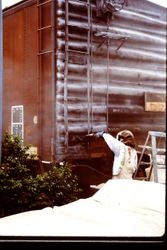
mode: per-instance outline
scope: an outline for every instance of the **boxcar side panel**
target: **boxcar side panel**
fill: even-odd
[[[166,91],[166,9],[146,1],[128,0],[121,10],[111,13],[100,14],[97,5],[98,0],[70,0],[44,1],[26,0],[4,11],[4,85],[3,118],[3,131],[10,130],[11,123],[10,108],[14,105],[23,105],[25,109],[25,142],[30,143],[37,147],[41,160],[54,161],[59,161],[66,158],[85,164],[87,159],[94,167],[99,167],[99,161],[110,168],[112,155],[102,141],[88,141],[86,134],[103,130],[110,132],[114,135],[119,131],[126,128],[132,130],[136,137],[137,144],[143,144],[149,129],[154,130],[165,131],[166,127],[165,121]]]
[[[38,143],[39,137],[37,121],[38,111],[38,97],[37,70],[37,31],[36,27],[37,19],[36,6],[29,5],[25,8],[19,8],[13,12],[13,9],[4,11],[3,24],[3,30],[4,34],[3,39],[3,49],[4,71],[3,114],[3,132],[7,131],[11,133],[11,106],[23,105],[24,111],[24,139],[26,143],[30,143],[36,147],[38,147]]]
[[[156,95],[165,96],[166,76],[166,30],[165,9],[144,1],[126,1],[127,3],[122,10],[114,13],[97,16],[97,1],[57,1],[56,15],[57,19],[57,73],[56,112],[56,127],[57,135],[55,140],[57,158],[63,156],[80,158],[88,156],[84,143],[84,136],[88,133],[103,130],[111,132],[115,135],[120,130],[126,128],[132,130],[136,136],[137,143],[142,145],[149,129],[165,131],[165,109],[160,109],[146,110],[146,101],[145,96],[150,93],[153,97],[152,102],[156,102]],[[165,104],[165,98],[162,98],[163,108]],[[156,106],[162,104],[157,102]]]

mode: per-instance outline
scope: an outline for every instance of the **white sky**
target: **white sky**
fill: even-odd
[[[2,1],[2,9],[6,7],[8,7],[18,2],[20,2],[20,0],[1,0],[0,1]],[[167,8],[167,0],[147,0],[153,2],[157,4]]]
[[[2,9],[6,7],[8,7],[20,1],[21,0],[1,0],[2,4]]]

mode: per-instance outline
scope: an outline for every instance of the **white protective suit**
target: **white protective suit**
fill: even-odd
[[[111,135],[107,133],[103,133],[103,135],[102,135],[105,141],[114,154],[113,171],[113,179],[132,179],[132,176],[135,171],[137,167],[137,153],[135,149],[131,147],[126,145],[122,142],[118,140]]]

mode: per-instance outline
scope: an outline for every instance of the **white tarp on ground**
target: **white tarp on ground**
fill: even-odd
[[[51,208],[49,207],[39,210],[25,212],[18,214],[5,217],[0,219],[0,236],[83,236],[111,236],[126,236],[140,236],[144,237],[157,236],[162,236],[165,232],[165,185],[158,183],[134,180],[110,180],[105,183],[103,187],[90,198],[83,199],[58,207]]]

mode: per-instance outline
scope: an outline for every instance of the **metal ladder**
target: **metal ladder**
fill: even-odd
[[[37,11],[37,18],[38,16],[37,25],[37,52],[38,50],[37,57],[37,70],[38,92],[39,100],[38,113],[39,113],[38,117],[38,122],[40,127],[39,131],[41,131],[40,133],[39,150],[39,154],[42,155],[41,146],[43,142],[42,141],[42,120],[41,116],[43,108],[42,103],[43,103],[42,99],[43,87],[44,85],[43,80],[44,68],[49,71],[50,69],[51,75],[50,82],[50,86],[52,89],[52,97],[54,101],[55,87],[55,81],[56,77],[55,72],[56,65],[55,58],[55,28],[56,26],[55,21],[55,17],[56,1],[54,0],[38,0],[36,1]],[[50,143],[51,153],[51,157],[50,162],[54,161],[55,147],[53,140],[55,131],[54,110],[54,103],[53,101],[52,116],[52,137]],[[43,67],[47,65],[47,68]],[[50,60],[47,59],[49,58]]]
[[[157,160],[157,157],[163,155],[165,156],[166,150],[165,145],[166,138],[166,134],[165,132],[153,131],[148,131],[148,134],[144,145],[140,145],[138,146],[142,148],[142,151],[139,159],[137,169],[141,163],[143,155],[144,154],[146,150],[150,152],[151,160],[149,172],[147,178],[144,180],[150,181],[152,173],[153,170],[153,181],[156,182],[165,184],[166,180],[165,179],[161,180],[160,175],[160,170],[163,170],[163,172],[161,171],[163,175],[163,177],[165,176],[166,158],[167,157],[164,157],[164,162],[159,163]],[[160,148],[156,147],[158,146],[158,139],[162,139],[165,141],[161,142],[163,145],[164,146]]]
[[[92,95],[91,74],[91,22],[91,14],[92,16],[91,9],[91,1],[89,0],[84,1],[80,0],[65,0],[65,57],[64,90],[64,115],[65,125],[64,123],[65,131],[65,151],[68,151],[68,119],[68,83],[70,58],[70,54],[73,54],[81,56],[87,56],[87,70],[86,74],[87,82],[87,92],[88,106],[87,110],[88,126],[88,133],[90,133],[91,129],[92,110],[91,109],[90,103],[92,99]],[[83,30],[87,32],[87,49],[84,51],[70,46],[70,33],[69,28],[71,27],[78,28],[82,32]],[[87,18],[87,21],[83,25],[75,23],[73,20],[72,12],[70,12],[70,6],[76,6],[79,8],[85,8],[86,12],[85,14]]]

